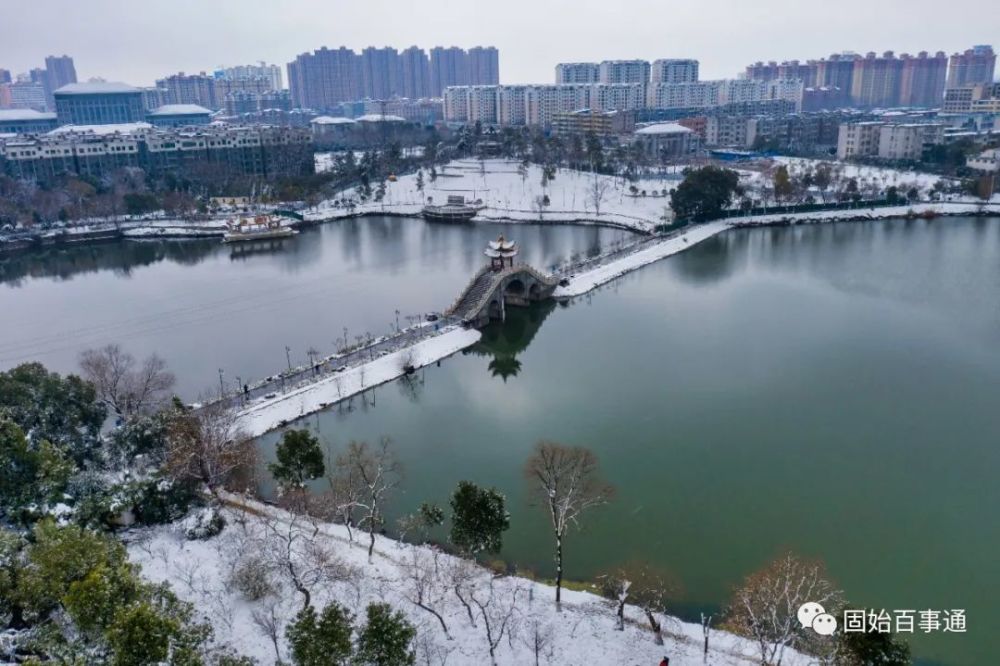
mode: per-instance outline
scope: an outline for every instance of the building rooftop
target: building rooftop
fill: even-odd
[[[677,123],[659,123],[639,128],[634,132],[637,134],[643,134],[647,135],[658,134],[680,134],[691,133],[692,130]]]
[[[195,104],[169,104],[158,107],[146,115],[153,116],[159,117],[164,116],[187,115],[211,115],[210,110]]]
[[[32,109],[0,109],[0,121],[10,121],[55,120],[57,116],[53,113],[40,112]]]
[[[356,124],[356,121],[350,118],[344,117],[319,116],[309,121],[314,124],[324,125],[347,124]]]
[[[96,135],[119,134],[129,134],[146,131],[152,129],[152,125],[144,122],[137,122],[133,123],[96,125],[74,125],[70,124],[59,127],[49,132],[48,135],[77,134],[91,134]]]
[[[82,83],[74,83],[68,84],[54,91],[55,95],[82,94],[121,93],[142,93],[140,89],[123,83],[113,82],[84,82]]]
[[[405,122],[405,118],[396,115],[370,114],[366,114],[355,119],[359,122]]]

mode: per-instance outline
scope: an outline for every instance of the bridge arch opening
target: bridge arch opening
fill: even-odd
[[[519,278],[515,278],[507,284],[505,291],[509,294],[516,295],[525,295],[526,289],[524,282]]]
[[[529,297],[533,300],[539,300],[541,297],[541,288],[537,282],[535,282],[530,286],[529,291]]]

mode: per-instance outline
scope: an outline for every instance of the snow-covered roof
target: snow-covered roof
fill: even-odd
[[[356,120],[359,122],[405,122],[405,118],[396,115],[370,114],[360,116]]]
[[[136,122],[134,123],[113,124],[99,125],[65,125],[48,132],[49,135],[58,135],[70,133],[82,133],[98,135],[116,134],[129,134],[152,129],[152,125],[144,122]]]
[[[647,135],[658,134],[680,134],[691,133],[692,130],[677,123],[658,123],[637,129],[634,133]]]
[[[140,89],[123,83],[113,82],[84,82],[82,83],[73,83],[65,85],[54,91],[54,94],[88,94],[111,93],[141,93]]]
[[[327,125],[342,124],[356,124],[355,120],[345,117],[318,116],[310,121],[313,124]]]
[[[158,107],[146,115],[153,116],[198,115],[210,115],[211,111],[201,106],[194,104],[169,104]]]
[[[0,121],[15,121],[52,120],[56,119],[56,114],[52,113],[40,112],[33,109],[0,109]]]

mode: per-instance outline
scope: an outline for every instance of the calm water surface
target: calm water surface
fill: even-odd
[[[993,664],[996,646],[1000,491],[1000,220],[940,220],[740,231],[723,235],[632,275],[577,304],[513,311],[507,324],[492,326],[476,349],[423,372],[420,381],[385,386],[364,404],[360,401],[304,420],[336,449],[349,441],[391,436],[408,474],[393,509],[402,514],[429,500],[446,505],[449,493],[462,478],[499,487],[507,494],[513,520],[502,557],[534,570],[551,575],[550,538],[542,512],[527,505],[521,468],[535,441],[543,438],[592,447],[619,493],[614,504],[593,515],[568,544],[567,573],[582,580],[622,561],[646,558],[670,570],[684,586],[676,610],[691,615],[724,602],[739,579],[787,549],[824,560],[855,606],[893,609],[966,609],[969,634],[914,636],[914,649],[925,663]],[[272,452],[275,436],[265,439],[264,451]]]
[[[396,517],[429,500],[444,504],[459,479],[496,486],[506,492],[513,521],[501,556],[526,568],[551,574],[550,539],[543,514],[526,503],[522,466],[536,440],[543,438],[590,446],[619,494],[613,504],[593,514],[567,544],[567,575],[581,580],[621,561],[646,558],[669,570],[684,585],[677,612],[719,607],[738,580],[786,549],[822,558],[855,606],[894,609],[966,609],[969,634],[914,636],[915,652],[927,663],[973,665],[994,663],[1000,582],[997,569],[1000,448],[1000,219],[952,219],[849,224],[730,232],[637,272],[569,305],[512,310],[507,322],[489,327],[477,347],[360,399],[303,420],[336,450],[351,440],[392,436],[407,475],[392,507]],[[397,307],[405,313],[445,308],[478,265],[482,246],[499,227],[436,227],[413,220],[358,220],[304,234],[281,253],[235,258],[215,243],[109,247],[0,264],[8,282],[0,287],[0,308],[15,324],[0,331],[2,367],[33,356],[61,370],[71,369],[78,349],[114,338],[140,353],[157,349],[180,374],[185,392],[218,385],[217,371],[265,374],[284,364],[286,343],[298,362],[309,344],[327,350],[343,328],[386,331]],[[531,262],[542,266],[618,239],[620,232],[520,226],[509,228]],[[274,434],[261,441],[266,454],[273,452]]]
[[[571,257],[595,254],[609,243],[629,237],[628,232],[592,227],[517,225],[432,225],[417,219],[373,217],[316,227],[285,241],[224,246],[216,239],[163,242],[126,242],[20,255],[0,263],[0,307],[5,325],[0,328],[0,370],[27,360],[38,360],[61,372],[76,371],[78,354],[84,349],[117,341],[139,357],[154,352],[163,356],[178,377],[178,390],[189,399],[206,390],[218,392],[220,367],[227,382],[270,375],[286,367],[286,345],[293,364],[305,363],[309,347],[330,354],[346,328],[349,340],[362,333],[384,334],[397,322],[406,326],[406,316],[447,309],[481,264],[486,243],[503,231],[523,244],[522,258],[536,266],[547,267]]]

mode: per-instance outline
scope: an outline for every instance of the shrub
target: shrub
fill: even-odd
[[[191,514],[183,523],[186,538],[190,540],[203,540],[208,539],[217,535],[222,531],[225,525],[225,520],[219,510],[214,507],[205,507]]]
[[[249,601],[256,601],[271,595],[277,591],[271,577],[270,568],[264,560],[258,557],[252,557],[238,563],[230,579],[230,584],[234,587]]]

